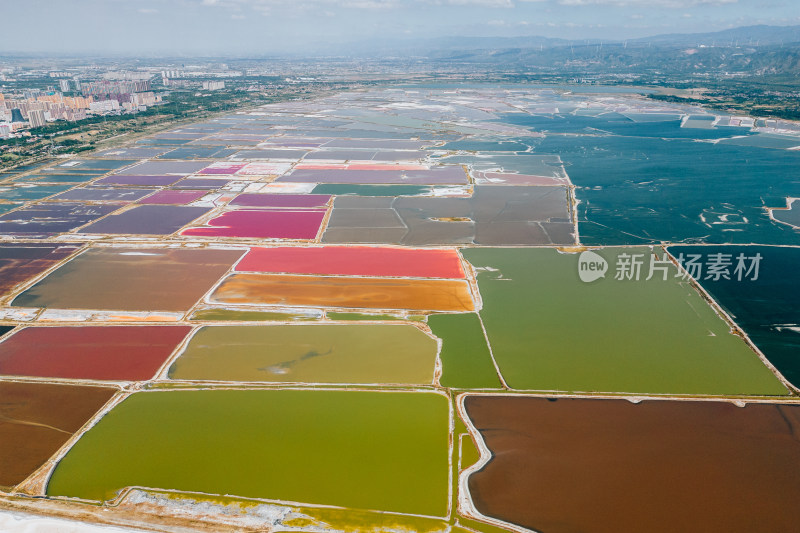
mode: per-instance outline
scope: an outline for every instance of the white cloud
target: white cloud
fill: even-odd
[[[471,6],[490,7],[513,8],[515,4],[510,0],[446,0],[445,4],[459,6]]]
[[[303,11],[322,9],[382,10],[413,7],[414,5],[451,6],[464,6],[494,8],[515,8],[514,0],[391,0],[198,0],[201,5],[210,7],[229,8],[242,8],[249,7],[261,11],[272,9],[289,9]],[[526,2],[539,2],[548,0],[520,0]]]
[[[695,7],[706,5],[721,5],[738,3],[738,0],[558,0],[559,4],[567,6],[609,5],[611,6],[626,7],[640,6],[640,7],[681,8]]]
[[[142,14],[155,14],[159,13],[159,10],[154,8],[141,8],[137,10],[137,11]]]

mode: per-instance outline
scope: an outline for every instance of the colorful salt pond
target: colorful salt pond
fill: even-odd
[[[376,170],[332,169],[328,170],[308,169],[298,169],[278,179],[281,182],[339,183],[352,184],[398,184],[402,183],[432,185],[464,185],[468,183],[467,175],[462,167],[458,165],[431,168],[427,170]]]
[[[187,178],[179,181],[174,184],[174,188],[187,189],[207,189],[211,190],[216,189],[221,189],[229,184],[229,180],[222,178]]]
[[[81,438],[55,469],[46,491],[50,495],[74,496],[95,500],[110,500],[125,486],[139,486],[263,498],[444,517],[448,507],[448,448],[449,406],[446,397],[432,393],[271,390],[204,390],[136,393],[124,401]],[[102,460],[103,468],[95,467]]]
[[[4,187],[0,187],[0,199],[4,200],[13,201],[19,200],[24,201],[37,200],[49,197],[67,190],[72,185],[24,185],[26,186]]]
[[[237,152],[232,149],[217,147],[193,146],[184,146],[170,151],[158,157],[158,159],[183,160],[197,159],[220,158],[229,157]]]
[[[71,184],[84,183],[94,179],[101,174],[86,175],[74,174],[56,174],[30,175],[25,177],[26,182],[61,184]]]
[[[389,197],[404,196],[410,196],[433,195],[434,187],[423,185],[366,185],[334,184],[319,184],[311,191],[315,194],[340,195],[369,196],[385,196]]]
[[[300,383],[432,384],[437,348],[436,341],[414,326],[406,325],[327,325],[260,326],[218,326],[204,327],[193,335],[190,342],[169,370],[169,378],[184,380],[294,382]]]
[[[691,272],[697,280],[736,322],[783,376],[796,386],[800,386],[800,290],[800,276],[797,269],[800,264],[800,248],[767,246],[719,246],[685,247],[668,247],[672,255],[704,266],[705,270]],[[728,278],[708,270],[708,266],[716,257],[721,260]],[[737,272],[740,261],[738,257],[742,257],[744,269]]]
[[[41,203],[27,206],[5,214],[0,215],[0,234],[30,238],[44,238],[73,230],[93,221],[118,209],[120,205],[110,204],[95,204],[91,205],[78,203]]]
[[[460,258],[457,252],[451,249],[415,249],[384,247],[363,247],[353,246],[345,247],[328,246],[324,247],[286,247],[252,248],[236,266],[236,272],[254,272],[354,276],[441,278],[461,279],[465,277]]]
[[[133,234],[156,235],[170,235],[195,220],[210,212],[209,208],[199,207],[163,205],[139,205],[118,214],[108,216],[81,229],[81,233],[108,234]]]
[[[71,160],[53,167],[56,171],[63,171],[67,170],[81,173],[89,171],[102,170],[105,172],[118,169],[137,163],[138,161],[134,159],[84,159],[80,160]]]
[[[208,166],[208,162],[198,161],[166,161],[159,160],[144,162],[130,167],[121,172],[115,174],[134,175],[181,175],[185,176],[199,171]]]
[[[153,192],[155,189],[137,189],[115,188],[87,187],[85,188],[76,188],[58,195],[53,198],[54,200],[69,201],[84,201],[131,202],[136,201]]]
[[[235,199],[230,202],[230,205],[245,207],[291,208],[323,208],[327,206],[332,196],[327,195],[304,194],[240,194]]]
[[[329,243],[392,243],[408,245],[454,244],[509,245],[567,245],[575,242],[566,187],[492,187],[476,187],[472,198],[368,197],[338,196],[322,241]]]
[[[194,190],[162,190],[138,201],[139,204],[166,205],[184,205],[198,200],[209,193],[202,190],[198,191]]]
[[[168,175],[111,175],[96,181],[95,184],[106,185],[152,186],[168,186],[173,184],[180,180],[182,176]]]
[[[0,479],[0,487],[11,487],[20,483],[37,470],[91,418],[115,394],[115,389],[108,388],[37,383],[0,382]]]
[[[316,311],[304,313],[300,312],[293,313],[289,312],[252,311],[247,309],[221,307],[217,308],[209,308],[199,309],[191,315],[190,320],[196,321],[241,322],[284,322],[315,321],[322,318],[322,311]]]
[[[30,327],[22,329],[0,342],[0,375],[124,381],[151,380],[158,370],[190,331],[189,326],[82,326],[78,327]]]
[[[228,276],[210,296],[212,302],[224,304],[244,304],[367,309],[395,309],[453,311],[461,312],[475,310],[468,284],[464,281],[448,280],[429,280],[343,277],[324,277],[239,273]]]
[[[743,408],[730,403],[687,401],[646,401],[636,404],[623,400],[569,399],[469,396],[464,401],[465,411],[492,454],[492,460],[467,479],[474,507],[482,514],[537,531],[560,533],[583,531],[606,533],[634,530],[652,532],[696,531],[721,533],[792,530],[800,519],[800,508],[795,504],[800,493],[800,405],[750,404]]]
[[[11,305],[23,307],[42,307],[66,309],[165,311],[185,311],[192,307],[230,268],[244,253],[240,250],[157,248],[93,248],[78,256],[56,270],[14,299]]]
[[[147,148],[132,146],[133,147],[117,148],[103,151],[93,154],[94,157],[103,158],[124,157],[129,158],[144,159],[156,157],[169,149],[165,148]]]
[[[198,174],[203,175],[230,175],[234,174],[245,166],[245,163],[219,162],[218,163],[214,163],[199,171]]]
[[[583,283],[578,276],[578,254],[563,254],[551,249],[470,249],[461,252],[478,271],[478,284],[484,306],[480,312],[495,359],[506,382],[514,389],[672,394],[785,395],[787,390],[742,339],[730,333],[730,329],[689,283],[680,281],[672,264],[655,266],[666,268],[667,281],[663,279],[664,271],[656,270],[652,279],[646,282],[652,258],[648,248],[605,249],[597,253],[608,262],[608,275],[591,283]],[[643,263],[640,279],[615,280],[616,266],[627,259]]]
[[[191,228],[182,231],[181,235],[192,236],[275,239],[314,240],[319,231],[327,211],[323,209],[308,209],[302,210],[280,209],[267,209],[255,210],[244,209],[233,211],[227,211],[209,221],[208,226]]]
[[[4,295],[11,291],[15,286],[28,280],[42,273],[68,257],[79,249],[81,245],[76,243],[69,243],[51,244],[47,243],[9,244],[0,244],[0,295]]]
[[[705,518],[731,512],[718,527],[758,529],[751,508],[780,516],[794,495],[797,461],[774,442],[792,442],[773,412],[758,413],[759,433],[733,423],[754,406],[695,417],[680,410],[654,414],[645,420],[592,407],[586,416],[558,412],[544,429],[515,405],[479,427],[496,456],[458,487],[459,474],[480,460],[478,435],[451,413],[459,391],[535,400],[538,392],[588,392],[645,402],[631,412],[648,412],[649,395],[728,396],[793,404],[785,383],[689,281],[645,248],[604,248],[587,255],[593,266],[609,264],[605,278],[580,282],[579,243],[798,242],[790,210],[771,210],[798,196],[792,136],[753,133],[752,125],[770,131],[797,129],[790,123],[706,114],[685,106],[624,95],[624,89],[440,84],[364,90],[282,102],[189,124],[73,161],[61,159],[3,175],[6,197],[0,205],[0,376],[21,382],[115,381],[129,397],[80,437],[53,474],[47,494],[106,500],[134,484],[126,499],[96,508],[72,500],[71,509],[157,529],[163,524],[235,529],[241,526],[280,530],[499,532],[502,528],[463,515],[471,499],[490,515],[542,530],[631,530],[627,517],[659,519],[655,502],[671,512],[657,526],[673,531],[708,530]],[[750,245],[740,251],[763,251],[761,280],[746,290],[699,279],[785,376],[794,376],[796,314],[793,252]],[[39,446],[38,436],[20,433],[0,442],[15,457]],[[675,492],[695,477],[724,487],[710,496],[688,487],[688,505]],[[17,488],[42,499],[48,471]],[[613,280],[635,260],[642,262],[639,279]],[[21,419],[39,430],[64,429],[58,420]],[[713,459],[673,462],[670,453],[687,450]],[[744,499],[749,469],[758,470],[752,498]],[[607,446],[580,428],[620,439]],[[762,455],[733,454],[744,440]],[[551,477],[530,471],[531,456]],[[27,471],[54,455],[48,448]],[[785,476],[763,490],[765,476]],[[683,477],[659,478],[661,467]],[[791,530],[775,519],[768,530]],[[708,252],[740,253],[727,245]]]
[[[475,314],[442,314],[429,316],[428,323],[433,334],[442,339],[442,344],[440,356],[442,363],[442,375],[439,381],[442,386],[460,389],[481,388],[501,388],[502,386],[488,348],[479,317]]]

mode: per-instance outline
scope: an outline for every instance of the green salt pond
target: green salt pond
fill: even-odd
[[[471,314],[449,314],[433,315],[429,317],[428,324],[435,335],[443,340],[440,355],[443,369],[440,384],[446,387],[465,389],[470,388],[502,388],[483,333],[478,315]]]
[[[47,495],[79,497],[94,500],[111,500],[123,487],[138,486],[299,502],[444,517],[447,513],[448,475],[449,404],[446,397],[433,393],[264,390],[204,390],[136,393],[117,406],[79,440],[57,466],[47,486]]]
[[[750,246],[726,246],[680,247],[669,247],[670,253],[677,257],[684,253],[687,259],[694,255],[700,255],[699,262],[705,264],[716,254],[723,254],[731,264],[728,270],[729,278],[710,276],[707,268],[697,276],[698,281],[743,330],[751,340],[786,379],[796,386],[800,386],[800,308],[800,274],[797,269],[800,264],[800,247]],[[760,255],[758,277],[752,272],[739,278],[735,269],[740,255],[744,256],[746,267],[750,267],[755,256]]]
[[[193,380],[290,382],[315,383],[357,383],[432,384],[437,348],[436,341],[414,326],[374,324],[366,325],[314,325],[238,326],[211,326],[202,328],[193,336],[185,350],[168,371],[172,379]]]
[[[641,280],[615,281],[615,265],[621,253],[648,253],[648,248],[607,248],[597,252],[610,263],[606,277],[586,284],[578,278],[578,254],[560,254],[554,249],[471,249],[463,250],[464,257],[479,270],[478,283],[484,306],[480,313],[496,360],[506,382],[516,389],[674,394],[729,395],[786,395],[786,389],[740,338],[729,333],[729,327],[687,282],[674,278],[675,268],[670,265],[667,281],[663,281],[660,273],[647,282],[647,258]]]

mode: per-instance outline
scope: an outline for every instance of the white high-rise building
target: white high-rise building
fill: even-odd
[[[31,128],[41,127],[46,124],[46,118],[45,111],[41,110],[30,110],[28,113],[28,121]]]

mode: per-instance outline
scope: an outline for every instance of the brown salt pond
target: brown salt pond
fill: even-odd
[[[68,243],[58,244],[31,243],[27,244],[0,245],[0,294],[5,294],[18,284],[28,280],[50,268],[79,249],[81,245]]]
[[[317,307],[429,310],[466,312],[474,310],[474,305],[467,282],[459,280],[435,279],[430,280],[341,277],[325,277],[239,273],[227,277],[211,296],[213,302],[229,304],[259,304]]]
[[[114,395],[116,389],[85,386],[75,386],[33,383],[0,382],[0,451],[0,487],[11,487],[23,481],[40,467]]]
[[[144,248],[95,248],[87,251],[62,266],[13,300],[12,306],[72,309],[146,311],[185,311],[192,307],[243,254],[244,250],[215,249]]]
[[[494,456],[487,465],[469,477],[468,485],[476,509],[485,515],[546,533],[578,532],[617,533],[622,531],[723,533],[795,531],[800,518],[800,405],[750,404],[743,408],[724,402],[676,401],[644,401],[637,405],[625,400],[468,396],[464,403],[468,415]]]

